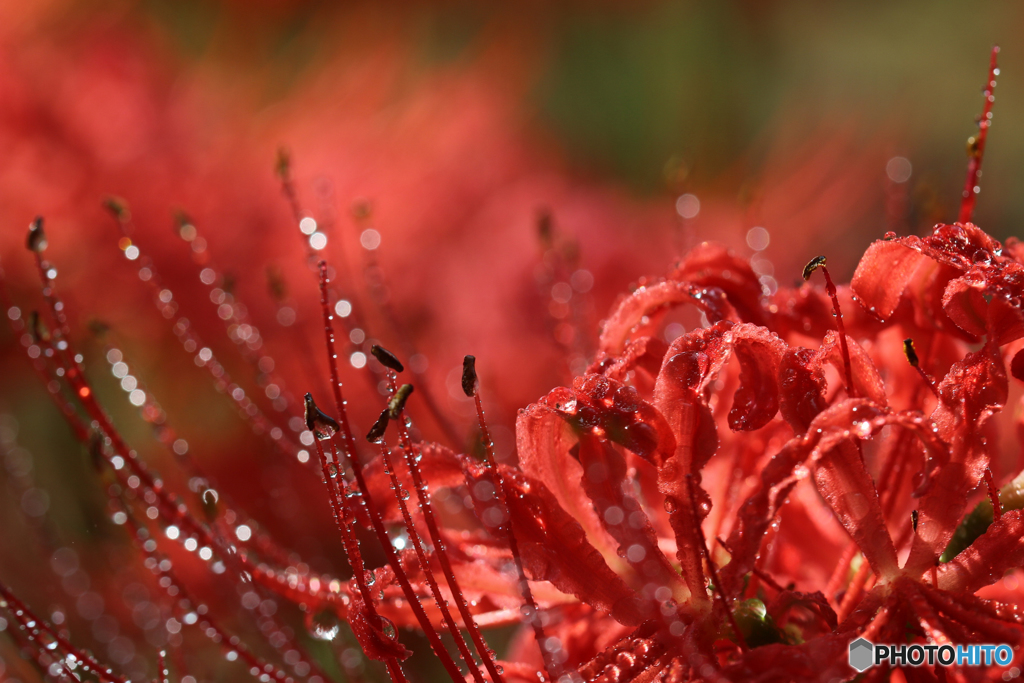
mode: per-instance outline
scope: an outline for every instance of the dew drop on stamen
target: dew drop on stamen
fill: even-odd
[[[378,615],[377,618],[380,631],[383,636],[389,640],[397,640],[397,629],[392,621],[384,616]]]
[[[305,618],[307,630],[314,639],[322,641],[333,641],[338,635],[340,631],[340,621],[337,615],[333,611],[325,609],[314,613],[308,613]]]

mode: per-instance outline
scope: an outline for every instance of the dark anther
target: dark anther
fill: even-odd
[[[375,344],[371,346],[371,354],[384,366],[396,372],[402,372],[404,367],[394,354],[379,345]]]
[[[104,208],[111,213],[112,216],[121,223],[125,223],[129,220],[131,215],[127,202],[120,198],[113,196],[107,196],[102,203]]]
[[[290,179],[291,171],[291,159],[289,150],[282,147],[278,151],[275,163],[275,172],[280,180],[286,180]]]
[[[108,333],[111,328],[109,324],[99,319],[93,318],[87,322],[87,327],[91,334],[97,337],[102,337]]]
[[[554,230],[552,214],[548,208],[542,207],[537,214],[537,228],[539,240],[545,249],[551,248],[553,241],[553,234]]]
[[[50,334],[38,311],[34,309],[30,315],[30,319],[29,326],[34,343],[46,343],[50,341]]]
[[[311,394],[306,392],[304,399],[305,407],[305,422],[308,429],[313,432],[324,431],[324,427],[332,429],[336,431],[340,428],[339,424],[332,418],[321,411],[316,405]]]
[[[366,436],[367,440],[371,443],[376,443],[380,441],[385,432],[389,422],[389,413],[388,409],[384,409]]]
[[[981,158],[981,153],[980,142],[977,136],[970,136],[967,141],[966,148],[968,157],[973,158]]]
[[[475,368],[475,356],[471,355],[465,355],[463,363],[462,387],[466,396],[472,398],[474,395],[477,382],[477,376]]]
[[[908,338],[903,341],[904,352],[910,365],[915,368],[919,366],[919,358],[917,354],[913,340]]]
[[[29,250],[40,253],[46,249],[48,244],[43,227],[43,216],[37,216],[30,226],[26,242],[26,245]]]
[[[276,302],[280,303],[287,297],[287,287],[281,269],[272,265],[267,267],[266,273],[268,286],[271,296]]]
[[[414,388],[411,384],[403,384],[396,392],[389,402],[388,407],[388,411],[390,419],[397,419],[400,413],[404,410],[405,404],[410,396],[413,392]]]
[[[219,494],[214,488],[205,488],[201,494],[201,502],[203,511],[208,521],[214,521],[218,515],[219,507],[218,508]]]
[[[911,514],[913,531],[916,533],[918,525],[919,514],[917,510],[912,510]]]
[[[802,274],[805,281],[809,279],[812,273],[819,268],[826,266],[826,257],[822,255],[814,258],[804,267]]]

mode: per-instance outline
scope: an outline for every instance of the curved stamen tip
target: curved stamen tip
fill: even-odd
[[[51,338],[50,333],[37,310],[33,310],[30,315],[30,321],[29,326],[34,343],[48,343]]]
[[[465,355],[463,363],[462,388],[466,396],[472,398],[475,392],[475,388],[478,380],[475,367],[475,356],[471,355]]]
[[[121,223],[125,223],[129,220],[131,216],[129,207],[127,203],[124,199],[114,196],[109,196],[103,199],[102,204],[105,209],[110,212],[113,217]],[[181,222],[180,218],[176,217],[180,228]],[[181,212],[177,212],[182,215]]]
[[[911,518],[913,531],[916,533],[918,527],[919,513],[917,509],[911,511]]]
[[[812,259],[804,268],[802,273],[804,281],[808,281],[813,272],[819,268],[826,266],[826,258],[823,254]]]
[[[48,245],[47,239],[43,227],[43,216],[37,216],[30,225],[26,241],[26,245],[29,250],[40,253],[46,249]]]
[[[375,344],[371,348],[371,354],[384,366],[396,372],[400,372],[404,371],[404,367],[394,354],[379,345]]]
[[[382,438],[387,428],[390,418],[388,409],[384,409],[381,413],[379,417],[366,436],[367,441],[371,443],[378,443]]]
[[[289,179],[291,174],[291,156],[289,150],[283,147],[278,149],[277,156],[275,162],[275,171],[278,177],[283,180]]]
[[[413,385],[409,384],[403,384],[395,393],[389,402],[387,411],[391,419],[397,419],[399,415],[404,409],[409,396],[413,393],[414,389]]]
[[[308,430],[316,432],[320,426],[326,426],[336,431],[340,428],[338,422],[321,411],[316,405],[311,393],[306,393],[304,397],[305,413],[305,422]]]
[[[914,343],[912,338],[906,338],[903,342],[903,346],[904,352],[910,365],[915,368],[919,366],[919,358],[916,351]]]

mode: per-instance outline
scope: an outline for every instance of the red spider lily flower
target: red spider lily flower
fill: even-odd
[[[121,384],[184,475],[185,489],[155,473],[102,406],[58,291],[42,219],[34,221],[26,239],[40,277],[47,313],[24,314],[4,290],[6,316],[55,404],[100,470],[111,517],[136,545],[130,560],[148,571],[162,596],[152,603],[172,636],[192,626],[259,681],[329,680],[306,643],[274,618],[279,605],[298,608],[315,637],[332,638],[345,621],[366,657],[381,662],[393,681],[405,681],[409,649],[399,629],[418,628],[451,680],[622,683],[660,681],[831,681],[852,678],[847,646],[857,637],[883,643],[926,640],[934,644],[1020,643],[1024,618],[1017,606],[976,594],[1024,562],[1024,486],[1019,476],[998,492],[993,467],[1011,377],[1022,382],[1024,252],[1015,241],[1002,246],[969,221],[988,119],[985,115],[959,223],[936,226],[928,237],[887,237],[867,249],[849,286],[835,286],[823,256],[809,261],[804,280],[820,269],[826,285],[769,290],[749,263],[723,246],[700,244],[662,279],[647,281],[621,297],[601,326],[592,362],[567,386],[555,388],[519,412],[515,427],[516,463],[498,462],[483,411],[487,395],[471,355],[465,358],[460,386],[476,410],[481,436],[479,452],[469,455],[419,438],[407,408],[421,400],[444,431],[429,383],[397,354],[373,344],[367,364],[380,412],[365,441],[356,436],[339,371],[335,316],[353,310],[327,262],[316,265],[329,376],[303,398],[299,429],[284,430],[263,398],[250,396],[183,313],[155,263],[135,245],[131,210],[119,200],[107,201],[126,254],[183,346],[270,448],[316,472],[353,573],[348,581],[312,571],[216,490],[208,474],[179,442],[151,393],[134,381]],[[126,681],[0,582],[0,603],[15,642],[52,679]],[[298,404],[260,346],[258,330],[221,277],[208,276],[213,301],[238,348],[241,366],[254,373],[272,407]],[[243,608],[260,611],[259,634],[234,631],[223,595],[195,598],[196,586],[241,594]],[[157,676],[193,677],[185,638],[166,636]],[[907,669],[898,674],[908,680],[993,679],[998,669]],[[502,661],[490,647],[491,626],[523,625]],[[286,157],[278,171],[301,231],[309,232]],[[667,343],[663,328],[676,309],[687,309],[699,323]],[[205,254],[196,226],[182,215],[177,231],[197,254]],[[120,348],[105,350],[116,375],[128,367]],[[866,675],[878,680],[892,673],[882,665]],[[380,315],[389,318],[387,297],[379,296]],[[988,506],[968,507],[985,490]],[[199,264],[214,273],[207,254]]]

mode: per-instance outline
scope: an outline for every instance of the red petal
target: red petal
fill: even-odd
[[[624,459],[609,443],[590,435],[582,435],[580,443],[579,458],[585,473],[583,485],[607,531],[619,544],[618,555],[626,558],[643,583],[652,583],[672,589],[676,601],[683,601],[688,597],[679,576],[658,546],[657,535],[638,500],[626,492],[631,482]]]
[[[748,260],[740,257],[722,245],[710,243],[703,243],[689,252],[682,263],[668,276],[670,280],[692,283],[704,287],[714,287],[723,291],[741,320],[760,325],[766,324],[762,301],[764,296],[762,286],[758,277],[751,267]]]
[[[879,405],[883,406],[887,405],[885,386],[877,369],[868,353],[851,337],[847,335],[847,345],[850,353],[851,369],[857,395],[868,398]],[[819,352],[819,362],[831,362],[840,373],[842,378],[844,366],[837,332],[831,331],[826,335]]]
[[[582,466],[569,452],[577,444],[577,437],[562,415],[546,405],[538,403],[530,406],[519,414],[516,425],[517,449],[520,468],[526,475],[541,482],[564,510],[582,525],[590,541],[614,565],[623,565],[615,553],[616,544],[603,527],[580,484],[583,474]],[[558,394],[563,400],[576,401],[570,389],[564,389]],[[550,400],[557,391],[548,395],[545,400]],[[563,405],[559,399],[555,405]]]
[[[864,464],[863,457],[857,443],[851,440],[851,427],[882,416],[882,410],[877,406],[862,399],[846,400],[824,413],[812,424],[811,429],[821,428],[825,430],[815,450],[812,460],[814,481],[819,491],[836,514],[839,520],[860,548],[876,574],[882,577],[895,577],[899,571],[894,545],[885,524],[874,483]]]
[[[516,537],[527,574],[534,580],[548,581],[557,588],[596,608],[610,612],[621,623],[633,625],[641,621],[637,596],[607,564],[601,553],[589,543],[583,527],[559,505],[557,500],[543,483],[506,466],[501,466],[507,494],[506,498],[512,527]],[[494,485],[493,473],[487,466],[473,464],[467,470],[467,481],[472,491],[483,479]],[[496,528],[496,524],[487,524],[495,518],[487,509],[492,503],[474,498],[480,517],[488,527]]]
[[[721,579],[733,591],[739,586],[744,576],[752,570],[765,533],[775,518],[790,492],[800,479],[801,475],[795,475],[794,470],[809,456],[813,443],[801,437],[797,437],[786,444],[765,466],[761,473],[761,484],[759,489],[745,501],[738,511],[736,523],[727,542],[732,554],[730,563],[720,570]]]
[[[675,452],[676,444],[669,424],[657,409],[641,398],[635,387],[624,385],[602,375],[585,375],[572,381],[576,400],[574,410],[566,409],[561,412],[566,420],[580,431],[600,427],[608,438],[656,465]]]
[[[811,422],[828,405],[825,398],[826,382],[817,351],[801,347],[787,350],[780,363],[779,373],[780,381],[780,410],[784,418],[798,434],[806,431]]]
[[[735,312],[722,291],[715,288],[705,288],[695,284],[671,281],[663,281],[653,285],[640,288],[621,301],[604,324],[599,346],[600,351],[613,356],[619,354],[631,337],[646,336],[641,329],[644,316],[650,316],[662,309],[688,303],[696,306],[703,311],[712,322],[724,319],[735,318]]]
[[[732,328],[730,334],[734,351],[741,365],[740,384],[734,396],[733,404],[728,417],[730,427],[734,430],[755,430],[767,425],[779,410],[779,369],[782,358],[787,348],[786,344],[766,328],[748,324],[740,324]]]
[[[1007,399],[1008,383],[1000,354],[987,347],[956,362],[939,386],[940,402],[933,416],[940,436],[950,447],[949,459],[930,482],[920,501],[918,530],[906,566],[908,573],[918,575],[931,567],[948,543],[965,509],[968,494],[978,486],[988,461],[988,448],[986,438],[986,424],[989,418],[1001,408]]]
[[[884,319],[890,317],[895,310],[903,293],[918,267],[926,258],[898,240],[891,241],[876,241],[870,245],[861,259],[854,274],[851,286],[856,296],[867,309]]]

